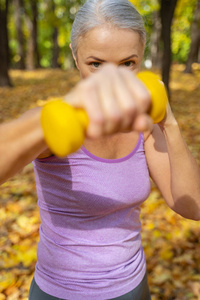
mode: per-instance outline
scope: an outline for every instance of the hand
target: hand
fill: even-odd
[[[104,135],[110,134],[121,131],[133,130],[140,131],[151,130],[152,126],[152,120],[147,114],[151,101],[148,91],[138,78],[131,72],[124,68],[115,66],[111,64],[105,64],[99,71],[87,78],[82,80],[70,93],[65,96],[65,101],[71,105],[78,108],[83,108],[87,112],[90,122],[87,131],[87,136],[94,138]]]

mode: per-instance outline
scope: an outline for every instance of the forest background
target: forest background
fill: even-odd
[[[0,122],[4,122],[17,117],[28,109],[43,104],[48,98],[66,94],[79,80],[79,76],[74,64],[69,46],[71,27],[76,13],[84,1],[80,0],[0,0]],[[184,137],[200,166],[200,31],[200,0],[130,0],[138,9],[144,18],[148,38],[143,67],[160,74],[168,89],[172,108],[181,128]],[[152,185],[152,192],[147,202],[143,205],[141,218],[143,229],[142,238],[146,256],[152,300],[200,300],[200,229],[199,222],[185,220],[168,209],[156,187]],[[39,238],[40,219],[37,204],[37,198],[32,163],[19,174],[10,179],[0,187],[0,300],[27,300],[31,280],[33,276],[36,259],[36,249]]]
[[[0,86],[12,85],[8,72],[9,68],[15,68],[31,70],[38,68],[57,68],[68,69],[73,66],[73,61],[69,47],[71,27],[76,13],[80,6],[85,2],[82,0],[48,0],[44,1],[38,0],[0,0],[0,61],[1,65],[0,74]],[[146,27],[147,35],[147,45],[145,55],[145,66],[150,68],[152,66],[161,67],[163,80],[169,91],[170,70],[171,62],[182,63],[186,63],[186,72],[192,72],[192,63],[196,62],[200,63],[200,27],[199,23],[200,5],[200,0],[131,0],[143,16]]]

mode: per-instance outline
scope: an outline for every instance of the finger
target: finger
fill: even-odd
[[[91,78],[90,79],[84,80],[80,83],[77,86],[71,93],[69,93],[65,99],[68,103],[75,107],[79,108],[83,108],[86,111],[89,118],[89,124],[86,135],[92,138],[96,138],[102,135],[103,131],[103,126],[105,122],[104,114],[98,98],[97,89],[95,81]]]
[[[122,130],[131,128],[133,123],[134,118],[137,116],[137,104],[135,100],[135,99],[127,86],[126,77],[124,81],[124,79],[121,73],[118,72],[113,75],[113,79],[114,85],[113,83],[114,94],[115,96],[122,113],[123,119],[122,117],[121,128]]]
[[[122,66],[119,70],[125,82],[127,87],[135,102],[136,108],[138,113],[144,113],[148,111],[151,104],[151,99],[150,94],[143,83],[131,72],[127,70],[123,67]]]
[[[153,123],[151,117],[146,114],[142,114],[138,115],[134,121],[133,126],[133,130],[140,132],[141,132],[148,131],[146,130],[152,131],[153,127]]]
[[[106,75],[102,72],[102,76],[99,81],[98,90],[99,99],[104,113],[105,120],[104,129],[104,133],[107,134],[113,133],[119,130],[121,122],[123,116],[122,115],[121,109],[118,104],[117,98],[114,92],[113,86],[115,83],[112,78],[112,72],[107,72]]]

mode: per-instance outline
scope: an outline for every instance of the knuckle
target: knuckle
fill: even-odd
[[[119,71],[122,76],[122,77],[127,78],[133,79],[134,77],[134,76],[131,71],[124,67],[120,67],[119,70]]]
[[[129,105],[124,107],[123,109],[123,113],[125,117],[131,117],[135,114],[136,110],[136,108],[134,104],[133,105]]]
[[[112,122],[113,124],[117,124],[121,122],[122,118],[123,118],[121,113],[110,113],[109,117],[108,115],[108,120]]]
[[[149,92],[147,91],[145,92],[144,92],[141,99],[142,107],[144,110],[147,110],[149,107],[151,103],[151,97]]]
[[[86,93],[90,91],[92,87],[90,82],[87,80],[88,81],[84,81],[80,82],[78,87],[82,93]]]
[[[111,74],[116,73],[117,69],[117,68],[114,64],[108,63],[107,64],[106,63],[104,67],[103,65],[102,72],[103,74],[104,72],[108,74]]]
[[[104,126],[105,122],[106,124],[106,118],[102,115],[94,115],[92,116],[91,117],[91,122],[95,127],[97,126],[101,127]]]

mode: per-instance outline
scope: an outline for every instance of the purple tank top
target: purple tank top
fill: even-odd
[[[37,260],[35,275],[36,282],[43,291],[55,297],[71,300],[104,300],[120,296],[134,289],[142,280],[146,271],[145,257],[141,244],[141,238],[140,207],[150,193],[150,180],[144,150],[144,135],[140,134],[138,142],[134,150],[128,155],[120,159],[104,159],[94,156],[82,146],[78,151],[63,159],[54,156],[44,159],[37,159],[33,162],[37,186],[38,202],[41,217],[40,240],[38,245]]]

